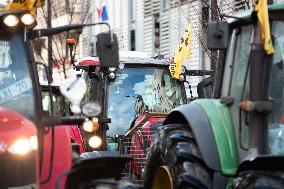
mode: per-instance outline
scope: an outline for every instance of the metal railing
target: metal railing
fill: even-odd
[[[132,160],[128,163],[126,165],[122,174],[122,177],[130,179],[138,183],[142,183],[144,169],[146,161],[147,150],[150,146],[153,134],[156,132],[152,130],[148,127],[144,127],[146,122],[151,118],[165,118],[167,114],[161,113],[147,113],[143,119],[142,119],[131,128],[120,140],[119,148],[120,152],[121,155],[128,156],[132,158]]]

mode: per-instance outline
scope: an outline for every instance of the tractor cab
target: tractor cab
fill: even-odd
[[[119,66],[116,70],[116,78],[111,81],[109,85],[107,111],[109,116],[111,117],[112,121],[109,125],[109,131],[107,131],[107,136],[111,137],[115,137],[115,135],[123,135],[132,128],[135,121],[141,114],[145,114],[149,112],[168,113],[174,108],[178,106],[186,103],[186,96],[183,83],[172,78],[169,69],[169,65],[166,61],[152,58],[128,57],[121,57]]]
[[[170,62],[164,59],[152,58],[142,53],[138,52],[129,51],[127,52],[120,52],[118,65],[106,68],[101,64],[101,57],[86,57],[78,61],[76,68],[85,71],[82,75],[86,80],[87,86],[86,100],[95,102],[102,106],[102,112],[96,117],[103,121],[99,122],[98,126],[93,126],[94,129],[82,131],[83,138],[87,142],[94,134],[102,138],[102,144],[93,148],[90,144],[87,151],[91,151],[96,150],[96,154],[103,156],[114,154],[134,158],[124,168],[123,172],[124,176],[130,178],[136,174],[137,179],[141,181],[142,170],[145,164],[146,148],[150,146],[152,136],[170,111],[178,106],[186,103],[186,95],[183,82],[178,79],[173,79],[169,68]],[[125,175],[127,171],[134,173],[130,175]]]
[[[284,100],[284,58],[283,54],[284,30],[284,17],[281,11],[283,11],[283,4],[278,4],[268,7],[271,38],[273,46],[273,52],[268,52],[263,49],[263,42],[259,36],[261,31],[257,26],[258,22],[251,11],[243,13],[234,19],[229,19],[229,30],[226,31],[229,35],[225,49],[221,50],[221,57],[219,61],[223,77],[219,77],[214,93],[215,97],[221,97],[221,100],[226,99],[232,118],[233,123],[236,128],[236,132],[238,145],[238,150],[240,154],[240,160],[243,160],[248,154],[259,155],[263,154],[279,156],[284,155],[282,137],[283,130]],[[218,23],[212,25],[212,32],[216,32],[216,27]],[[224,29],[221,22],[220,29]],[[257,52],[256,48],[261,48]]]

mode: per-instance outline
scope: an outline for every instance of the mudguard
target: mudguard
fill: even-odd
[[[97,179],[108,179],[113,178],[117,180],[121,178],[121,173],[123,169],[126,162],[130,160],[130,158],[128,157],[114,156],[103,156],[101,157],[95,156],[93,157],[89,157],[85,159],[80,159],[73,164],[71,169],[67,174],[66,173],[67,177],[65,188],[68,189],[76,189],[81,188],[84,184],[86,185],[92,182]]]
[[[280,172],[278,171],[284,172],[284,163],[283,165],[284,160],[284,156],[278,156],[264,155],[260,155],[258,156],[249,157],[242,161],[242,162],[238,168],[238,174],[242,173],[240,172],[250,171],[248,170],[261,171],[269,171]]]
[[[237,189],[248,188],[253,188],[260,189],[264,188],[275,189],[284,188],[284,179],[283,181],[284,173],[284,165],[283,167],[284,156],[258,155],[260,156],[251,156],[245,159],[240,165],[238,169],[237,176],[233,180],[233,188]]]
[[[107,157],[119,157],[120,155],[119,151],[95,151],[91,152],[85,152],[80,155],[81,160],[84,159],[98,158],[102,157],[100,158]]]
[[[237,148],[235,139],[235,135],[231,120],[229,111],[227,107],[221,104],[218,100],[210,99],[205,99],[201,100],[197,100],[189,104],[181,106],[175,109],[169,114],[163,124],[167,124],[178,123],[187,124],[191,129],[196,140],[198,146],[200,150],[202,156],[207,166],[212,169],[221,173],[226,176],[233,176],[236,174],[237,166]]]

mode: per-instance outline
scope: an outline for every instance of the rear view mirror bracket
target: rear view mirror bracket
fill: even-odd
[[[118,67],[119,63],[118,43],[117,36],[111,32],[106,33],[107,32],[102,33],[99,33],[97,36],[96,49],[97,47],[97,54],[100,60],[100,65],[103,67]]]

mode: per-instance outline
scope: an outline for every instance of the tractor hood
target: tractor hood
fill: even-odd
[[[14,111],[7,108],[0,108],[0,132],[16,130],[21,128],[24,125],[25,119],[23,116],[19,114]]]
[[[235,18],[230,18],[227,19],[228,23],[232,24],[244,21],[250,21],[251,19],[252,10],[244,10],[246,11],[242,11],[235,14],[234,17],[237,17]],[[282,10],[284,9],[284,3],[282,2],[283,3],[279,3],[271,5],[268,6],[268,10],[269,12],[273,11]],[[239,18],[242,20],[236,19],[237,18]]]

